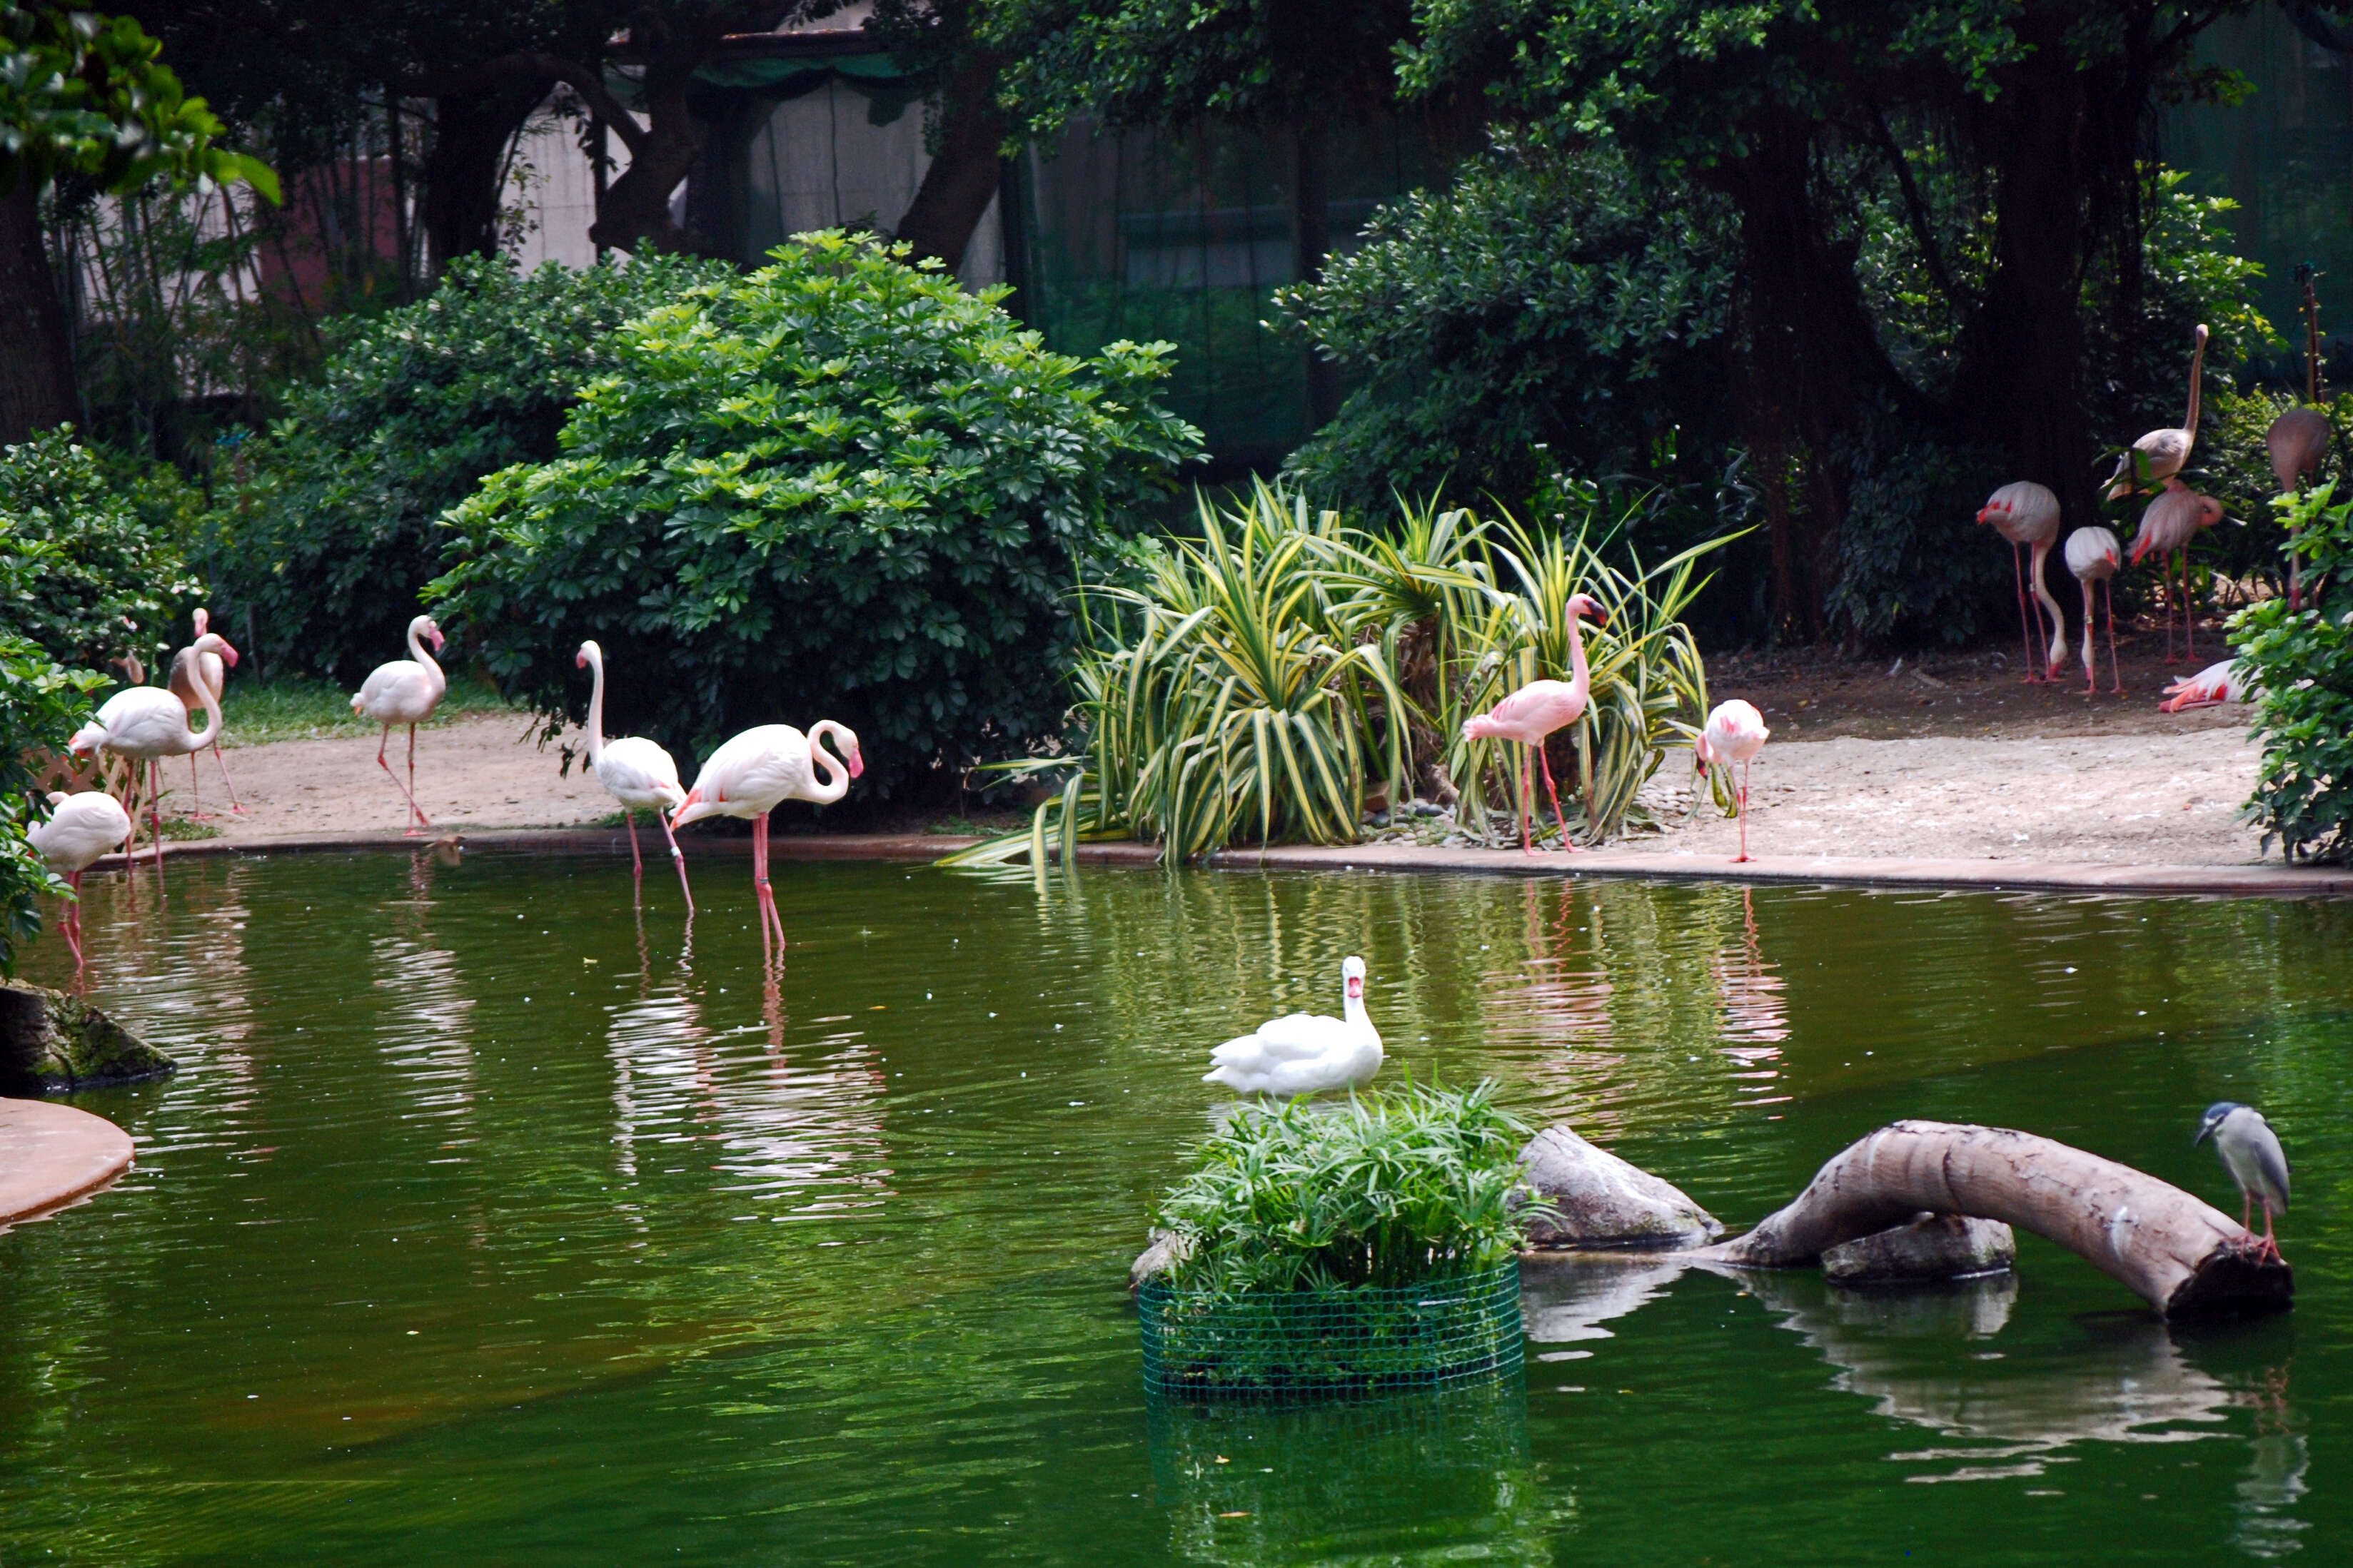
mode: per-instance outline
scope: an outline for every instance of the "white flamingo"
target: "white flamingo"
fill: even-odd
[[[1283,1099],[1359,1087],[1375,1077],[1384,1058],[1382,1041],[1364,1005],[1366,966],[1360,956],[1344,959],[1344,1018],[1295,1012],[1269,1021],[1253,1033],[1227,1041],[1212,1051],[1213,1067],[1201,1081],[1224,1083],[1241,1094],[1260,1094]]]
[[[83,873],[100,858],[120,846],[135,829],[135,822],[121,804],[102,790],[69,794],[53,791],[47,795],[53,808],[50,818],[29,828],[26,837],[55,870],[63,875],[75,894],[65,912],[60,926],[76,958],[78,972],[87,964],[80,939],[80,889]]]
[[[2085,526],[2069,534],[2063,550],[2066,564],[2082,587],[2084,616],[2082,657],[2087,682],[2084,695],[2097,691],[2093,637],[2094,583],[2099,584],[2108,609],[2108,638],[2114,683],[2111,694],[2121,694],[2120,669],[2116,654],[2111,580],[2122,563],[2122,547],[2116,534],[2103,526]],[[2048,673],[2054,680],[2063,659],[2062,649],[2054,647]]]
[[[2018,591],[2026,668],[2024,684],[2051,679],[2049,675],[2036,673],[2042,667],[2036,658],[2033,633],[2028,630],[2027,584],[2031,581],[2033,596],[2057,630],[2045,636],[2046,646],[2053,646],[2064,640],[2064,615],[2044,582],[2043,565],[2057,536],[2062,516],[2060,500],[2050,489],[2033,481],[2016,481],[1996,489],[1977,515],[1977,521],[1991,525],[2013,548],[2014,576],[2019,578]],[[2021,569],[2018,552],[2022,546],[2031,548],[2031,569]],[[2040,613],[2031,616],[2036,626],[2042,625]]]
[[[583,642],[575,657],[575,666],[591,668],[593,680],[587,723],[587,742],[592,768],[601,784],[622,805],[632,847],[634,879],[641,889],[642,864],[634,821],[635,809],[649,809],[663,827],[681,883],[690,917],[694,908],[681,851],[666,812],[681,805],[685,797],[674,759],[663,747],[649,739],[633,736],[605,740],[602,729],[606,671],[600,645],[593,639]]]
[[[825,805],[841,800],[849,784],[865,771],[857,735],[849,728],[828,719],[818,721],[807,735],[788,725],[764,725],[740,733],[721,745],[703,763],[693,786],[669,820],[672,829],[708,816],[723,816],[751,819],[754,825],[754,868],[756,898],[761,916],[764,954],[784,945],[784,932],[770,885],[767,835],[769,812],[788,798]],[[830,735],[840,762],[816,742]]]
[[[419,615],[410,622],[406,637],[411,658],[387,662],[374,669],[350,701],[354,711],[377,721],[382,727],[378,763],[402,791],[417,826],[405,829],[409,837],[434,826],[417,805],[414,793],[416,726],[431,716],[447,689],[446,676],[423,646],[428,641],[436,653],[443,647],[446,640],[431,616]],[[406,723],[408,731],[408,784],[403,785],[385,757],[391,727]]]
[[[195,688],[199,681],[209,689],[216,702],[225,696],[226,664],[218,653],[197,651],[193,646],[175,653],[168,675],[168,688],[182,700],[192,718],[202,707]],[[222,755],[217,738],[210,747],[231,797],[233,816],[243,814]],[[190,753],[193,808],[190,815],[192,820],[208,820],[201,809],[195,754]],[[208,609],[198,606],[192,615],[194,635],[200,639],[208,632]]]
[[[2249,684],[2245,670],[2233,659],[2228,659],[2208,666],[2193,675],[2179,678],[2168,685],[2159,707],[2162,711],[2171,712],[2248,701],[2253,689]]]
[[[1740,766],[1741,774],[1736,792],[1741,845],[1735,864],[1749,860],[1746,846],[1746,828],[1749,815],[1748,766],[1770,736],[1758,710],[1746,700],[1735,699],[1718,705],[1708,716],[1703,731],[1694,742],[1695,760],[1700,768]]]
[[[75,756],[87,757],[102,749],[130,761],[132,784],[135,789],[140,763],[147,764],[148,797],[157,868],[161,873],[160,759],[171,755],[191,755],[217,740],[222,722],[221,710],[210,689],[199,686],[198,698],[207,718],[204,731],[190,730],[186,707],[169,689],[135,685],[113,695],[69,741],[69,749]],[[237,651],[216,634],[207,632],[191,646],[196,653],[217,653],[232,668],[237,660]],[[135,858],[135,817],[132,852]]]
[[[2183,427],[2163,428],[2145,433],[2121,457],[2105,491],[2106,499],[2116,500],[2171,478],[2184,468],[2194,446],[2200,418],[2202,357],[2209,335],[2208,328],[2201,323],[2195,328],[2195,348],[2189,377],[2188,409]]]

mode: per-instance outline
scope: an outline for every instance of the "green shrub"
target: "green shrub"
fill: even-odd
[[[2247,817],[2263,831],[2264,850],[2278,840],[2288,860],[2353,861],[2353,499],[2338,503],[2333,480],[2287,505],[2308,596],[2301,612],[2291,613],[2283,598],[2263,600],[2232,618],[2229,640],[2251,686],[2258,690],[2253,729],[2263,751]]]
[[[482,476],[518,463],[553,459],[565,413],[585,385],[617,366],[623,323],[729,272],[723,264],[656,256],[576,271],[552,262],[528,274],[500,259],[459,258],[431,297],[408,307],[347,321],[318,379],[288,394],[289,415],[259,439],[225,447],[206,552],[225,625],[253,627],[251,642],[266,673],[310,673],[350,682],[398,651],[422,587],[444,567],[438,514],[468,496]]]
[[[585,637],[601,638],[611,660],[608,714],[685,754],[749,724],[835,718],[859,731],[869,767],[860,795],[882,799],[923,782],[953,789],[968,761],[1013,752],[1061,727],[1071,618],[1064,589],[1103,573],[1143,505],[1171,487],[1175,468],[1198,452],[1198,433],[1153,403],[1170,349],[1115,342],[1092,360],[1052,353],[1001,310],[1002,289],[969,296],[933,264],[907,265],[907,248],[829,232],[799,236],[755,274],[703,287],[621,333],[618,373],[589,386],[566,425],[559,460],[501,471],[450,514],[459,563],[431,590],[451,625],[506,687],[556,721],[586,711],[573,652]]]
[[[105,684],[103,679],[88,671],[68,670],[26,639],[0,631],[0,973],[13,973],[16,950],[40,931],[39,895],[67,890],[24,837],[37,808],[35,762],[58,750],[89,715],[90,692]]]
[[[1528,1193],[1516,1159],[1529,1129],[1496,1106],[1493,1081],[1459,1094],[1426,1085],[1352,1096],[1346,1105],[1245,1109],[1199,1147],[1198,1167],[1164,1196],[1155,1223],[1177,1237],[1167,1281],[1178,1290],[1220,1292],[1404,1286],[1477,1272],[1513,1257],[1524,1242]]]
[[[169,644],[177,616],[197,589],[170,528],[154,526],[137,488],[111,481],[96,453],[74,442],[71,426],[61,426],[0,450],[0,627],[25,637],[62,665],[100,670],[121,654],[135,653],[153,665]]]

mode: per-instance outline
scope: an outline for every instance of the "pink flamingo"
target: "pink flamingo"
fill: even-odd
[[[1571,840],[1544,748],[1550,734],[1577,721],[1588,707],[1589,670],[1578,625],[1580,616],[1591,616],[1598,627],[1608,625],[1607,614],[1590,596],[1577,593],[1567,601],[1573,677],[1567,683],[1546,678],[1532,681],[1503,699],[1485,713],[1472,716],[1462,726],[1466,739],[1499,739],[1519,742],[1524,747],[1520,774],[1524,852],[1533,855],[1531,823],[1534,781],[1528,771],[1528,752],[1533,752],[1539,765],[1560,826],[1564,847],[1573,854],[1580,849]]]
[[[665,811],[679,806],[686,799],[674,759],[664,748],[649,739],[633,736],[606,741],[602,731],[605,671],[600,646],[594,639],[583,642],[575,657],[575,668],[589,668],[594,677],[587,721],[587,739],[592,768],[598,780],[623,806],[632,847],[634,880],[641,892],[642,863],[634,822],[635,809],[649,809],[663,827],[682,886],[689,917],[694,909],[681,853]]]
[[[2168,641],[2163,663],[2187,662],[2194,657],[2194,610],[2190,603],[2187,551],[2199,530],[2218,524],[2225,515],[2221,501],[2189,489],[2177,479],[2167,479],[2165,489],[2144,510],[2130,552],[2130,563],[2137,566],[2152,552],[2158,556],[2161,583],[2171,588],[2166,574],[2166,557],[2179,552],[2180,602],[2185,622],[2185,654],[2178,657],[2172,651],[2171,605],[2168,605],[2166,630]]]
[[[413,836],[434,826],[418,806],[414,795],[416,725],[430,717],[447,690],[446,676],[423,646],[428,640],[436,653],[445,646],[445,638],[431,616],[420,615],[411,621],[406,637],[411,658],[387,662],[374,669],[351,700],[353,710],[377,721],[382,727],[378,763],[402,791],[417,826],[406,828],[404,836]],[[408,726],[408,784],[403,785],[385,757],[391,727],[397,723]]]
[[[2135,493],[2154,482],[2168,480],[2183,468],[2194,446],[2200,418],[2202,357],[2209,335],[2208,328],[2201,323],[2195,328],[2195,348],[2189,377],[2188,410],[2183,427],[2157,429],[2144,434],[2120,458],[2105,493],[2109,500]]]
[[[135,830],[135,821],[119,802],[101,790],[73,794],[53,791],[47,795],[53,808],[50,818],[27,829],[26,838],[56,871],[62,873],[75,894],[62,918],[61,928],[77,960],[78,973],[87,963],[80,939],[80,890],[82,875],[95,861],[124,842]]]
[[[222,721],[219,704],[209,689],[198,686],[199,701],[208,719],[202,731],[189,729],[187,710],[169,689],[135,685],[113,695],[69,742],[69,752],[86,758],[102,748],[130,760],[131,788],[136,789],[140,763],[147,764],[148,799],[158,874],[162,869],[160,757],[179,754],[192,755],[217,739]],[[217,635],[206,632],[191,646],[198,653],[217,653],[232,668],[237,660],[237,651]],[[135,858],[135,818],[132,852]]]
[[[2225,660],[2209,666],[2193,675],[2179,678],[2168,685],[2159,707],[2162,711],[2174,712],[2248,700],[2250,689],[2243,671],[2234,660]]]
[[[1758,710],[1743,699],[1725,701],[1711,711],[1694,744],[1695,761],[1701,768],[1738,765],[1742,773],[1736,793],[1740,830],[1740,849],[1733,864],[1745,863],[1750,858],[1746,847],[1746,829],[1749,813],[1749,765],[1770,736]]]
[[[2114,682],[2111,694],[2120,694],[2122,689],[2115,644],[2111,579],[2121,565],[2121,546],[2116,535],[2105,527],[2088,526],[2071,532],[2063,548],[2066,565],[2081,584],[2084,615],[2082,657],[2086,674],[2085,696],[2097,691],[2093,635],[2094,622],[2094,584],[2100,584],[2108,606],[2108,640]],[[2058,649],[2054,648],[2049,674],[2055,679],[2062,658]]]
[[[2051,595],[2044,580],[2044,563],[2056,539],[2061,521],[2061,505],[2053,491],[2038,483],[2021,480],[1998,488],[1977,515],[1977,521],[1991,525],[2012,546],[2026,668],[2023,683],[2039,683],[2054,678],[2041,672],[2045,661],[2037,659],[2034,632],[2028,630],[2030,617],[2040,630],[2042,615],[2029,611],[2027,584],[2031,581],[2033,596],[2057,628],[2056,634],[2045,634],[2045,644],[2064,640],[2064,616],[2056,600]],[[2021,570],[2018,552],[2021,547],[2031,547],[2031,570]]]
[[[2316,477],[2331,441],[2332,431],[2326,415],[2315,405],[2320,402],[2318,307],[2311,267],[2298,268],[2303,294],[2301,308],[2306,329],[2306,406],[2291,407],[2279,415],[2266,431],[2265,442],[2275,478],[2283,493],[2300,494],[2306,480]],[[2291,532],[2289,556],[2289,607],[2292,613],[2301,608],[2300,559],[2295,552]]]
[[[199,680],[208,689],[216,702],[224,696],[226,667],[218,653],[199,652],[192,647],[175,653],[168,674],[168,689],[182,700],[192,718],[202,707],[195,688]],[[217,738],[210,747],[231,797],[233,816],[243,814],[222,755]],[[195,753],[191,753],[192,797],[195,804],[190,814],[191,820],[209,820],[207,814],[202,814]],[[208,609],[197,607],[192,616],[195,636],[200,639],[208,631]]]
[[[671,830],[707,816],[723,816],[751,819],[754,825],[754,868],[756,897],[761,915],[764,956],[774,948],[780,952],[786,940],[768,877],[768,814],[784,800],[796,799],[824,805],[838,802],[864,770],[858,737],[848,727],[826,719],[816,723],[807,735],[788,725],[762,725],[730,738],[704,762],[694,785],[670,817]],[[830,734],[841,763],[817,742]]]

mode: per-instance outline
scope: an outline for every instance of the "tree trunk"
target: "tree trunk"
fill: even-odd
[[[940,144],[913,202],[897,225],[897,237],[911,244],[918,257],[935,257],[952,272],[960,267],[965,249],[1001,184],[1000,150],[1008,129],[993,98],[999,57],[976,50],[957,64],[943,89],[940,108]]]
[[[37,191],[33,181],[20,177],[13,192],[0,199],[0,340],[8,345],[0,354],[0,443],[19,443],[36,433],[76,418],[79,411],[69,328],[46,253],[39,218]]]
[[[702,134],[689,110],[688,87],[700,56],[687,55],[681,61],[662,61],[649,65],[644,86],[646,114],[643,136],[632,139],[630,164],[606,190],[589,237],[600,247],[631,250],[650,249],[670,252],[691,249],[687,234],[672,216],[670,200],[692,168],[702,146]]]
[[[1746,1235],[1702,1254],[1727,1264],[1759,1268],[1803,1267],[1816,1263],[1825,1249],[1905,1224],[1922,1212],[1996,1220],[2044,1236],[2118,1279],[2170,1318],[2280,1310],[2291,1303],[2294,1278],[2285,1264],[2259,1260],[2247,1232],[2219,1210],[2153,1176],[2046,1138],[2003,1129],[1905,1120],[1870,1134],[1826,1163],[1799,1197]]]
[[[537,78],[519,77],[483,91],[437,98],[433,143],[423,170],[424,193],[421,205],[431,274],[438,279],[456,258],[465,255],[494,256],[498,251],[501,187],[508,147],[545,95],[546,84]]]

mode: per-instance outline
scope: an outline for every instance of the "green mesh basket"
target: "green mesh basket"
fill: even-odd
[[[1517,1261],[1510,1258],[1485,1270],[1414,1286],[1228,1293],[1174,1289],[1162,1276],[1146,1281],[1137,1294],[1146,1388],[1156,1394],[1210,1399],[1281,1399],[1345,1397],[1455,1384],[1521,1368],[1524,1350]]]

